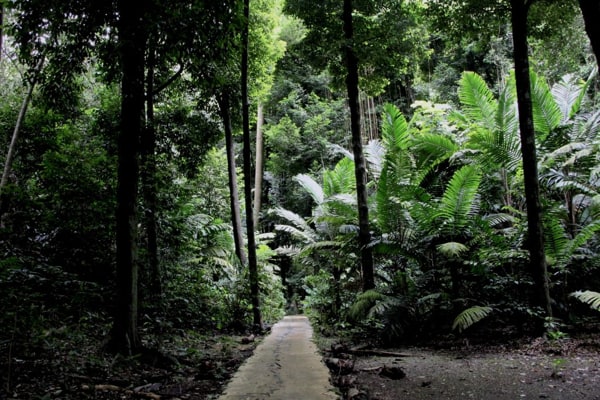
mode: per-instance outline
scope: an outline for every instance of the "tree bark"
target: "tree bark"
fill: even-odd
[[[231,121],[229,95],[225,89],[218,101],[224,126],[226,145],[226,149],[228,168],[228,179],[230,199],[231,218],[236,254],[242,266],[246,266],[248,262],[243,246],[244,245],[240,210],[239,191],[237,183],[237,177],[235,157],[235,151],[233,137],[233,133]]]
[[[248,248],[248,264],[252,307],[253,313],[253,321],[255,326],[262,330],[262,319],[260,307],[258,270],[256,254],[256,245],[254,229],[252,199],[251,148],[250,137],[249,114],[248,77],[248,48],[249,26],[249,0],[244,0],[244,25],[242,33],[242,52],[241,75],[243,127],[243,138],[244,146],[243,150],[244,162],[243,168],[244,172],[246,219],[247,238]]]
[[[512,10],[511,14],[514,46],[514,57],[520,132],[523,163],[525,192],[526,199],[528,226],[528,247],[530,255],[530,269],[537,290],[536,302],[547,314],[551,319],[552,315],[551,299],[549,292],[549,283],[544,246],[543,228],[537,165],[537,160],[531,96],[531,87],[528,57],[527,28],[527,18],[529,3],[522,0],[511,0]]]
[[[146,122],[141,139],[141,170],[142,190],[145,205],[144,211],[146,234],[147,266],[149,273],[150,283],[149,287],[150,291],[150,297],[159,301],[162,296],[162,273],[160,266],[158,252],[157,225],[157,214],[158,205],[156,176],[157,172],[156,163],[156,134],[154,116],[154,78],[156,57],[154,44],[149,44],[148,49],[146,80]]]
[[[600,0],[579,0],[579,4],[585,24],[585,29],[591,44],[598,65],[600,65],[600,24],[598,24],[598,20],[600,17]]]
[[[3,53],[3,39],[4,31],[3,27],[4,21],[4,4],[0,2],[0,60],[2,59]]]
[[[346,42],[344,51],[347,70],[346,82],[351,118],[352,145],[354,156],[359,224],[359,244],[360,248],[364,291],[375,288],[373,260],[372,252],[369,246],[371,239],[369,224],[366,165],[363,151],[361,130],[358,81],[358,60],[353,48],[353,27],[352,14],[353,8],[351,0],[344,0],[343,21],[343,26]]]
[[[137,198],[139,171],[139,157],[140,137],[143,124],[144,92],[144,55],[145,41],[143,29],[144,17],[142,6],[123,0],[118,0],[119,17],[119,48],[122,73],[121,92],[121,113],[120,130],[118,138],[117,204],[116,217],[117,279],[117,292],[110,346],[111,350],[127,355],[134,354],[142,348],[137,325],[138,313],[137,216]]]
[[[20,108],[6,156],[3,172],[0,181],[0,226],[4,225],[3,220],[5,204],[4,200],[5,196],[4,191],[8,183],[8,179],[12,168],[16,151],[17,143],[24,118],[31,100],[36,83],[44,62],[44,58],[41,58],[34,70],[33,79],[30,83],[28,90]]]
[[[256,226],[258,226],[262,197],[262,191],[263,173],[264,157],[263,124],[264,119],[262,102],[259,102],[257,108],[256,139],[255,160],[256,158],[255,167],[254,191],[253,214],[253,219]]]

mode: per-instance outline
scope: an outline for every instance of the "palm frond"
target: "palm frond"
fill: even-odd
[[[273,227],[277,231],[284,232],[289,234],[296,239],[304,243],[311,243],[316,240],[316,236],[313,232],[307,231],[302,230],[290,225],[277,224]]]
[[[388,152],[407,149],[409,142],[408,125],[405,118],[397,107],[392,104],[388,103],[383,106],[382,125],[381,132],[383,144]]]
[[[530,71],[533,118],[534,126],[536,133],[540,134],[539,139],[541,142],[562,122],[562,115],[561,110],[557,104],[547,83],[532,70]]]
[[[369,316],[371,309],[375,306],[377,302],[387,301],[390,297],[375,290],[368,290],[358,295],[356,300],[350,308],[348,313],[350,318],[354,320],[362,320]]]
[[[272,214],[274,214],[299,229],[305,231],[311,231],[312,229],[305,220],[305,219],[296,213],[281,207],[276,207],[268,211]]]
[[[411,148],[414,148],[419,154],[419,165],[426,166],[431,169],[438,165],[442,162],[450,158],[455,152],[459,150],[459,146],[448,136],[432,133],[427,133],[415,136],[412,140]]]
[[[371,140],[364,148],[365,158],[368,164],[369,173],[374,177],[375,181],[379,179],[384,162],[385,154],[385,148],[380,140]]]
[[[319,241],[317,242],[313,242],[306,245],[301,249],[299,255],[306,257],[314,251],[318,250],[327,249],[331,250],[340,248],[344,243],[337,241]]]
[[[516,86],[514,70],[510,75],[504,87],[500,93],[496,115],[496,131],[501,133],[505,136],[518,136],[518,116],[516,98]]]
[[[332,196],[337,194],[352,193],[355,191],[356,183],[356,179],[354,169],[354,162],[348,158],[342,158],[335,166],[333,170],[325,170],[323,173],[323,192],[325,196]]]
[[[600,231],[600,220],[596,220],[581,229],[569,243],[564,252],[563,257],[569,259],[574,255],[577,250],[581,248]]]
[[[325,196],[323,189],[320,184],[316,182],[313,178],[308,175],[304,174],[299,174],[294,177],[294,179],[311,197],[315,202],[317,206],[322,204]]]
[[[562,225],[558,219],[550,216],[546,220],[544,226],[544,242],[545,252],[550,265],[555,265],[567,249],[569,242],[569,240]]]
[[[494,309],[488,306],[475,306],[467,309],[461,312],[455,319],[452,326],[452,330],[458,329],[459,332],[461,332],[490,315]]]
[[[474,72],[466,71],[462,75],[459,84],[458,94],[465,113],[472,121],[481,124],[490,130],[495,130],[495,118],[498,105],[491,90],[481,76]]]
[[[466,165],[455,172],[445,191],[441,201],[440,207],[434,217],[443,219],[443,223],[456,233],[466,225],[469,216],[477,212],[477,195],[481,179],[481,172],[474,165]]]
[[[470,249],[465,245],[458,242],[447,242],[441,244],[437,246],[437,250],[443,255],[447,257],[460,257],[461,254],[466,252]]]
[[[565,123],[571,119],[579,110],[583,97],[585,93],[583,89],[586,84],[582,84],[582,82],[572,74],[567,74],[562,77],[560,81],[553,85],[551,92],[561,112],[562,118],[561,123]]]
[[[584,303],[589,305],[593,309],[600,312],[600,293],[593,291],[585,290],[587,291],[577,291],[571,294],[571,296]]]

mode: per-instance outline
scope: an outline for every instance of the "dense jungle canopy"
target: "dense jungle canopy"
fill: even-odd
[[[297,0],[151,0],[139,4],[121,0],[0,0],[0,148],[4,167],[0,187],[0,342],[2,390],[10,394],[19,383],[17,360],[35,360],[50,352],[88,345],[102,353],[129,356],[167,349],[181,335],[260,331],[286,314],[307,313],[323,335],[345,335],[390,345],[423,343],[440,338],[480,337],[492,342],[534,334],[556,339],[598,329],[600,305],[600,82],[598,71],[600,0],[346,0],[342,2]],[[103,362],[90,360],[86,368]]]

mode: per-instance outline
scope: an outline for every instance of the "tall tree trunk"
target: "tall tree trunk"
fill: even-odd
[[[549,293],[549,284],[544,245],[541,204],[540,199],[535,138],[531,97],[531,87],[528,57],[527,28],[527,18],[529,3],[522,0],[511,0],[512,14],[511,12],[514,47],[514,57],[521,143],[528,224],[528,246],[530,255],[531,271],[537,290],[536,303],[546,311],[548,317],[552,317],[551,297]]]
[[[255,177],[253,211],[253,219],[256,226],[258,226],[261,206],[262,196],[263,170],[264,158],[263,123],[264,119],[262,102],[259,102],[257,107],[256,140],[256,150]]]
[[[253,318],[254,325],[262,330],[262,319],[260,307],[258,270],[256,252],[256,245],[254,229],[252,198],[251,149],[249,117],[248,76],[248,48],[249,26],[249,0],[244,0],[244,25],[242,33],[242,55],[241,74],[243,126],[243,138],[244,146],[243,150],[244,162],[243,168],[244,172],[246,220],[248,251],[248,262]]]
[[[352,14],[353,8],[351,0],[344,0],[343,21],[343,26],[346,42],[344,51],[347,70],[346,82],[351,118],[352,145],[354,156],[359,224],[359,243],[361,255],[363,282],[363,291],[375,288],[373,260],[372,252],[369,246],[371,239],[369,227],[369,217],[367,195],[367,184],[366,165],[362,145],[359,99],[358,78],[358,60],[353,49],[353,27]]]
[[[33,72],[33,80],[30,82],[28,90],[20,108],[6,156],[3,172],[0,181],[0,226],[4,226],[3,219],[6,205],[4,200],[5,196],[4,191],[8,183],[8,180],[13,164],[18,140],[23,121],[32,97],[35,86],[40,72],[43,66],[44,58],[41,58],[38,62]]]
[[[3,39],[4,31],[3,27],[4,21],[4,3],[0,1],[0,60],[2,59],[3,43]]]
[[[162,296],[162,273],[160,266],[158,252],[157,227],[157,214],[158,205],[156,176],[157,172],[156,163],[156,135],[154,115],[154,80],[156,56],[155,51],[155,45],[153,41],[148,47],[148,53],[146,79],[146,123],[141,140],[141,170],[142,190],[145,205],[144,210],[148,269],[150,281],[150,297],[159,301]]]
[[[600,25],[598,21],[600,17],[600,0],[579,0],[579,4],[585,24],[585,29],[590,41],[598,65],[600,65]]]
[[[117,202],[116,219],[117,277],[117,294],[114,315],[114,320],[109,348],[122,354],[132,354],[138,352],[141,346],[137,323],[138,307],[137,222],[137,198],[139,171],[139,144],[143,121],[144,95],[144,54],[145,40],[143,30],[144,14],[141,6],[124,0],[118,0],[119,17],[119,45],[122,74],[121,91],[121,118],[118,142]]]
[[[237,183],[237,177],[235,157],[235,151],[233,139],[233,133],[231,121],[229,95],[226,88],[218,100],[224,126],[226,145],[226,149],[228,168],[228,179],[230,198],[230,204],[232,225],[236,254],[242,266],[246,266],[248,262],[243,246],[243,236],[240,210],[239,191]]]

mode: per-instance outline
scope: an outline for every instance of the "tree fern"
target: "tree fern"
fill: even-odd
[[[571,296],[584,303],[589,305],[593,309],[600,312],[600,293],[593,291],[585,290],[587,291],[577,291],[571,294]]]
[[[461,312],[455,319],[452,326],[453,330],[457,329],[460,333],[463,331],[491,314],[493,310],[493,308],[486,306],[475,306],[467,309]]]

